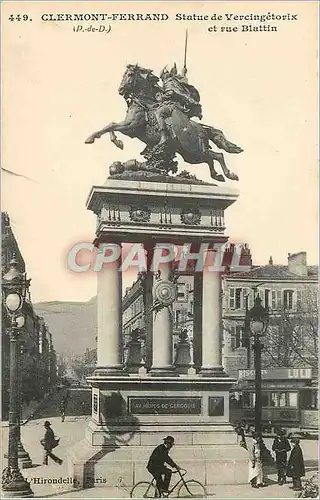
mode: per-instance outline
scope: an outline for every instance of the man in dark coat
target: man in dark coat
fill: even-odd
[[[290,455],[287,468],[287,476],[292,477],[293,483],[293,490],[298,491],[302,490],[301,477],[305,475],[305,471],[303,454],[301,448],[299,444],[300,440],[296,437],[291,438],[291,443],[293,444],[293,448]]]
[[[275,453],[276,457],[276,463],[278,475],[278,484],[283,485],[286,481],[286,473],[287,457],[287,453],[291,448],[288,440],[285,435],[285,430],[279,429],[276,437],[273,442],[272,449]]]
[[[156,480],[156,484],[158,489],[160,493],[164,492],[168,492],[171,478],[173,472],[164,465],[166,463],[175,469],[180,470],[180,468],[169,456],[169,451],[174,444],[174,439],[172,436],[168,436],[164,439],[164,443],[157,446],[153,451],[150,457],[148,462],[147,469],[153,476]],[[164,479],[162,479],[162,475],[164,475]]]
[[[41,439],[41,443],[44,448],[44,458],[43,463],[44,465],[48,465],[48,457],[49,457],[55,462],[60,464],[60,466],[63,462],[61,459],[52,453],[52,449],[56,446],[57,446],[57,441],[51,428],[51,425],[49,421],[45,421],[44,425],[45,429],[45,434],[43,439]]]

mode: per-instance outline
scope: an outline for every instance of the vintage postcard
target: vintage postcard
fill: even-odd
[[[138,498],[153,497],[274,498],[318,498],[318,167],[318,1],[95,2],[3,1],[1,5],[2,49],[2,300],[1,367],[2,498]]]

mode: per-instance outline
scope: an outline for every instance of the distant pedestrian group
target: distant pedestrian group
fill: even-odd
[[[291,438],[292,450],[288,439],[285,437],[285,431],[280,429],[277,434],[273,442],[272,449],[275,453],[278,479],[278,484],[282,485],[286,483],[286,477],[292,478],[293,485],[292,487],[294,491],[300,491],[302,488],[301,477],[305,476],[304,460],[299,438],[294,436]],[[248,480],[252,487],[257,488],[265,486],[263,471],[262,450],[264,445],[261,438],[259,438],[253,431],[252,436],[252,446],[248,448],[249,456],[249,460],[248,465],[249,469]],[[289,459],[287,463],[287,453],[290,452]]]

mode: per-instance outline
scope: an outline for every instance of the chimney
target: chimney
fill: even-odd
[[[288,271],[298,276],[307,276],[308,273],[307,268],[307,253],[304,251],[303,251],[293,254],[288,253]]]
[[[273,260],[272,256],[270,256],[268,264],[271,266],[273,266]]]
[[[243,249],[242,250],[240,259],[239,264],[242,266],[246,266],[250,267],[251,270],[252,266],[252,258],[250,249],[248,245],[249,244],[245,244]]]

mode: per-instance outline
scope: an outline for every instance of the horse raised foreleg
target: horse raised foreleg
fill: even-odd
[[[218,152],[210,151],[210,153],[209,153],[213,161],[215,160],[218,161],[221,166],[222,169],[224,174],[228,179],[235,180],[239,180],[238,175],[230,171],[226,165],[223,154]]]
[[[95,139],[99,139],[103,135],[110,132],[112,142],[113,142],[119,147],[123,150],[123,143],[117,139],[114,133],[115,131],[119,131],[125,134],[132,129],[133,122],[124,120],[123,122],[118,123],[112,122],[106,126],[102,129],[96,132],[91,135],[86,139],[85,143],[89,144],[94,143]]]

